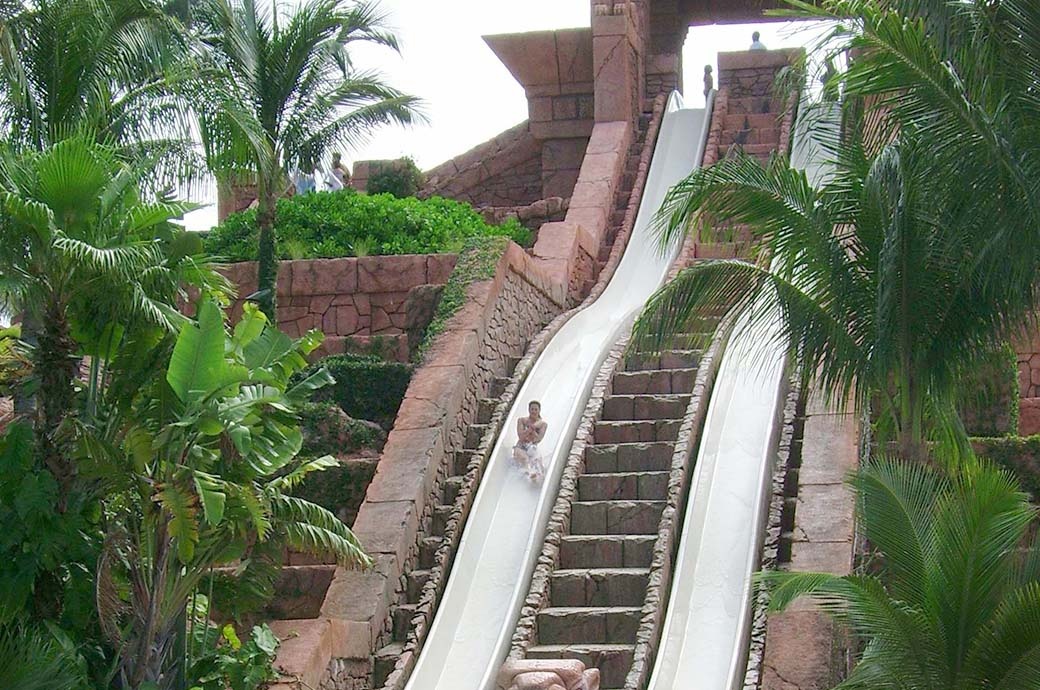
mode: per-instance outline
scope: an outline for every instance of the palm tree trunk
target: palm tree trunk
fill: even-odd
[[[58,512],[65,513],[75,473],[75,469],[59,432],[63,420],[71,413],[74,403],[73,383],[77,372],[77,364],[74,358],[75,344],[71,336],[64,305],[58,301],[47,304],[33,357],[34,369],[39,382],[34,429],[39,457],[43,464],[53,475],[59,486]]]
[[[258,304],[272,325],[277,325],[277,316],[276,312],[278,264],[277,260],[275,228],[277,198],[272,192],[273,185],[261,178],[258,185],[258,202],[257,213],[258,235]]]

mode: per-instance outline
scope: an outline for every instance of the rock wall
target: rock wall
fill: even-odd
[[[528,123],[524,122],[488,141],[428,171],[426,185],[420,193],[419,197],[441,196],[467,202],[477,206],[514,206],[531,204],[549,195],[543,195],[542,168],[542,147],[532,134]]]
[[[312,329],[320,329],[326,334],[326,340],[318,354],[338,354],[356,347],[370,345],[375,338],[384,338],[390,350],[398,359],[406,360],[408,355],[407,331],[414,320],[408,312],[410,294],[422,285],[444,285],[455,265],[456,254],[432,254],[284,261],[279,264],[278,297],[278,327],[290,336],[297,337]],[[221,272],[238,287],[239,299],[232,304],[230,311],[233,321],[240,316],[245,297],[257,290],[255,261],[227,265]]]

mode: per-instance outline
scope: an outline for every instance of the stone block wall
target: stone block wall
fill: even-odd
[[[728,89],[730,98],[735,99],[771,96],[777,73],[785,67],[794,63],[804,53],[804,49],[783,49],[781,50],[725,52],[719,54],[718,59],[719,70],[718,83]]]
[[[514,206],[531,204],[549,195],[543,194],[542,146],[532,134],[529,123],[525,122],[506,131],[492,139],[428,171],[426,184],[419,197],[441,196],[467,202],[477,206]]]
[[[444,285],[455,265],[456,254],[432,254],[284,261],[279,264],[278,297],[278,327],[292,337],[297,337],[312,329],[322,330],[327,336],[319,354],[339,354],[355,346],[369,344],[373,338],[384,338],[392,347],[399,359],[406,360],[408,353],[406,331],[411,319],[408,296],[421,285]],[[239,298],[230,308],[232,321],[240,317],[245,297],[257,290],[255,261],[227,265],[221,272],[238,287]]]

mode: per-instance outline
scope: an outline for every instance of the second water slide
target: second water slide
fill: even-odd
[[[599,299],[574,315],[548,344],[522,386],[495,447],[476,497],[444,592],[428,636],[406,688],[410,690],[493,690],[499,667],[504,660],[542,543],[568,452],[597,371],[623,328],[634,320],[652,294],[662,285],[679,245],[662,254],[652,231],[652,220],[670,187],[698,166],[703,157],[710,117],[707,110],[683,109],[680,97],[674,93],[666,110],[631,239],[611,281]],[[541,447],[547,467],[545,481],[540,487],[528,483],[510,464],[517,420],[526,413],[528,400],[541,401],[543,417],[549,426]]]
[[[751,618],[751,576],[758,567],[786,388],[785,349],[777,336],[781,326],[777,317],[747,326],[746,316],[736,324],[714,385],[688,500],[663,633],[648,690],[738,690],[743,687]],[[827,173],[827,158],[813,136],[837,127],[837,109],[821,107],[813,117],[801,117],[796,125],[790,165],[806,171],[810,182],[818,185]]]

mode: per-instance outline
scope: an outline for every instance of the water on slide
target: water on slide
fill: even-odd
[[[648,690],[734,690],[743,687],[751,619],[751,576],[758,566],[786,387],[784,348],[777,343],[778,321],[763,321],[746,330],[739,322],[720,366],[709,406],[688,502],[661,643]],[[832,110],[824,118],[800,119],[792,152],[792,165],[805,170],[811,182],[818,183],[826,171],[825,156],[810,134],[810,120],[816,133],[835,124]]]
[[[622,329],[636,317],[649,297],[662,285],[679,246],[662,253],[651,230],[652,219],[669,188],[696,167],[703,158],[709,119],[706,110],[683,109],[677,93],[669,100],[631,239],[611,282],[598,300],[572,317],[551,340],[524,382],[495,447],[478,491],[442,599],[406,690],[492,690],[499,667],[506,655],[544,535],[566,459],[596,373]],[[526,414],[528,401],[539,400],[549,428],[540,446],[547,469],[544,484],[534,487],[512,466],[511,449],[516,439],[516,419]]]

